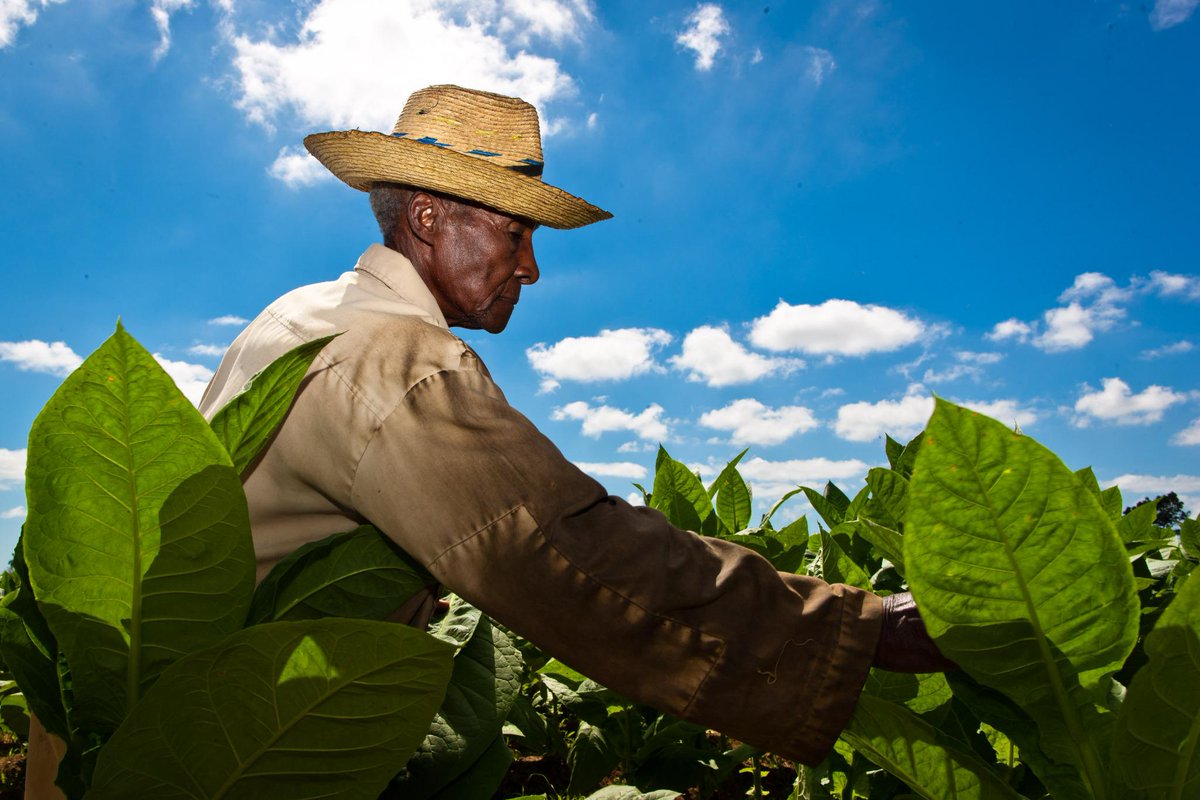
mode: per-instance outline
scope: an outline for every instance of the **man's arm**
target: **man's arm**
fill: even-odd
[[[436,373],[413,387],[377,431],[358,466],[352,491],[355,506],[446,585],[550,653],[624,695],[809,764],[822,759],[850,717],[879,642],[884,604],[873,594],[803,576],[778,573],[762,558],[741,546],[675,529],[658,511],[629,506],[574,467],[530,422],[511,408],[482,371],[450,370]]]

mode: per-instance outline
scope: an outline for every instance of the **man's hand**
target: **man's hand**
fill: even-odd
[[[910,592],[903,592],[883,597],[884,611],[883,624],[874,659],[873,666],[892,671],[908,673],[925,673],[958,669],[957,665],[942,655],[930,639]]]

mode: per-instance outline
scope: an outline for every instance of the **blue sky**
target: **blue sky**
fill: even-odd
[[[466,333],[512,401],[572,458],[622,496],[651,471],[658,442],[705,474],[748,445],[745,471],[763,504],[798,483],[858,489],[866,469],[883,461],[882,433],[904,438],[922,427],[934,392],[1018,424],[1077,468],[1092,464],[1102,481],[1122,484],[1128,502],[1173,489],[1200,511],[1200,19],[1198,1],[898,4],[875,2],[646,3],[578,0],[484,0],[268,2],[264,0],[0,0],[0,208],[4,245],[0,252],[0,549],[10,552],[24,512],[23,469],[29,425],[68,371],[110,334],[117,318],[162,360],[187,394],[196,397],[242,323],[290,287],[336,277],[378,236],[364,196],[331,179],[297,147],[306,132],[354,127],[389,130],[410,90],[448,82],[524,96],[541,109],[549,180],[614,212],[615,219],[576,231],[539,230],[535,239],[542,274],[501,336]]]

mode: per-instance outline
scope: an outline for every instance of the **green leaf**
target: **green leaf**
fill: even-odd
[[[680,792],[673,790],[653,790],[645,793],[635,787],[620,785],[609,785],[598,790],[588,796],[585,800],[676,800],[681,796]]]
[[[892,469],[904,476],[911,477],[914,467],[926,434],[927,432],[923,431],[915,435],[904,447],[902,452],[895,462],[891,463]]]
[[[961,800],[1020,800],[1020,796],[993,772],[992,768],[967,749],[941,736],[935,728],[907,709],[865,693],[860,697],[854,714],[842,737],[858,751],[902,780],[916,793],[930,800],[941,800],[952,797]]]
[[[1184,519],[1181,524],[1180,531],[1180,542],[1185,554],[1192,559],[1200,559],[1200,521],[1189,519]]]
[[[903,544],[903,537],[897,532],[867,519],[860,519],[849,523],[843,523],[843,527],[851,530],[867,541],[902,574],[904,573]]]
[[[827,526],[832,529],[844,520],[844,515],[840,509],[823,495],[808,487],[800,487],[812,507],[824,521]],[[827,483],[827,487],[833,485]]]
[[[711,483],[707,489],[708,496],[711,501],[724,485],[729,476],[738,474],[736,468],[741,459],[748,453],[748,448],[742,451],[733,458],[723,469],[716,479]]]
[[[89,799],[149,797],[159,799],[253,797],[259,800],[317,798],[374,799],[424,736],[451,674],[453,648],[420,631],[399,624],[346,619],[264,623],[236,633],[217,646],[182,658],[165,672],[101,751]]]
[[[1120,518],[1122,514],[1122,498],[1119,488],[1115,486],[1102,490],[1091,466],[1075,471],[1076,476],[1087,489],[1095,495],[1101,506],[1114,521]]]
[[[1148,502],[1134,508],[1116,521],[1116,529],[1122,540],[1126,543],[1160,538],[1162,531],[1155,529],[1154,522],[1157,511],[1155,502]]]
[[[1110,761],[1113,783],[1125,791],[1122,797],[1179,799],[1200,796],[1200,631],[1200,581],[1189,578],[1144,640],[1148,661],[1133,678],[1120,713]]]
[[[885,453],[890,466],[895,469],[898,461],[902,454],[905,446],[885,433]]]
[[[444,699],[424,740],[407,764],[406,775],[393,781],[387,796],[409,800],[432,797],[472,767],[501,733],[504,722],[520,690],[523,661],[511,639],[485,617],[480,619],[469,641],[455,656],[453,674]]]
[[[618,764],[620,758],[612,749],[601,728],[586,722],[582,722],[570,748],[568,759],[571,774],[567,791],[568,795],[577,794],[594,789]]]
[[[821,532],[821,556],[822,578],[828,583],[841,583],[869,590],[871,590],[870,575],[847,555],[844,544],[848,542],[849,536],[843,533],[840,541],[835,532]]]
[[[420,565],[373,526],[365,525],[348,532],[334,535],[301,546],[277,563],[255,590],[247,624],[255,624],[266,621],[311,619],[332,616],[382,620],[402,606],[407,599],[435,581]]]
[[[457,777],[434,796],[434,800],[474,800],[491,797],[500,785],[513,761],[513,755],[503,736],[498,735],[477,759]]]
[[[245,501],[239,478],[213,431],[151,355],[118,325],[117,332],[64,381],[34,422],[28,451],[27,486],[29,505],[25,548],[31,581],[39,606],[70,666],[74,681],[72,717],[74,725],[102,734],[112,731],[161,671],[183,655],[218,642],[243,624],[254,583],[254,556]]]
[[[1138,609],[1131,567],[1111,522],[1089,491],[1048,449],[995,421],[939,398],[911,481],[904,553],[908,579],[928,630],[942,651],[976,679],[1009,695],[1039,724],[1047,754],[1078,765],[1098,798],[1106,797],[1101,752],[1108,750],[1103,738],[1106,729],[1094,704],[1104,701],[1111,675],[1130,653],[1137,637]]]
[[[944,673],[914,674],[893,672],[872,668],[869,673],[862,692],[897,705],[902,705],[918,715],[925,714],[941,707],[952,699],[952,693]]]
[[[823,493],[826,500],[844,517],[851,504],[850,498],[843,493],[836,485],[831,482],[827,482]]]
[[[480,610],[456,595],[450,595],[447,599],[450,605],[449,611],[431,628],[430,634],[461,649],[471,640],[480,624],[485,618]]]
[[[908,479],[903,475],[890,469],[878,468],[872,468],[868,473],[866,482],[872,493],[874,500],[878,502],[895,522],[903,522],[907,513],[908,499]]]
[[[703,522],[712,512],[707,493],[699,478],[683,464],[672,459],[661,446],[651,499],[651,507],[663,512],[672,524],[686,530],[699,531]]]
[[[769,526],[772,519],[782,505],[796,495],[803,491],[803,486],[799,488],[786,492],[770,509],[763,517],[760,527],[765,528]]]
[[[237,474],[243,474],[274,434],[286,415],[303,378],[320,350],[339,334],[334,334],[302,344],[281,356],[252,378],[241,392],[215,414],[211,422],[212,428],[230,456]]]
[[[751,492],[739,473],[735,470],[726,477],[716,498],[716,511],[719,518],[728,530],[735,533],[748,527],[750,518],[752,503]]]

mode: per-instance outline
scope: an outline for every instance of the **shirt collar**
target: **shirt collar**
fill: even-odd
[[[377,243],[372,245],[362,254],[355,267],[355,271],[371,275],[400,297],[424,311],[434,323],[443,328],[449,328],[435,299],[411,263],[403,254]]]

